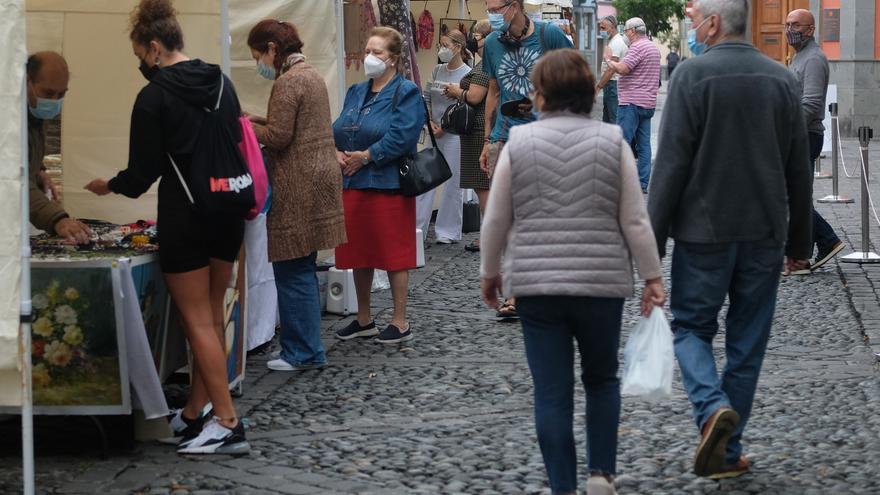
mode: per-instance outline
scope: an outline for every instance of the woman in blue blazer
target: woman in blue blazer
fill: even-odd
[[[336,266],[340,269],[353,269],[358,305],[357,319],[336,334],[341,340],[377,336],[379,342],[389,344],[407,341],[413,337],[406,315],[408,284],[408,270],[416,267],[415,198],[399,195],[400,184],[399,165],[403,159],[413,154],[426,119],[423,101],[418,87],[400,74],[403,45],[401,33],[386,27],[378,27],[372,31],[365,50],[364,67],[368,80],[349,87],[341,114],[333,126],[338,161],[343,173],[343,201],[348,242],[336,248]],[[390,279],[394,307],[392,319],[381,333],[372,319],[370,307],[370,293],[375,268],[387,271]]]

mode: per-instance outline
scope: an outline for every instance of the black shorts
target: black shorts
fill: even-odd
[[[209,266],[210,258],[232,263],[237,258],[244,238],[245,223],[243,218],[233,218],[222,216],[206,216],[195,213],[187,207],[170,209],[160,208],[157,224],[160,266],[164,273],[182,273],[196,270]]]

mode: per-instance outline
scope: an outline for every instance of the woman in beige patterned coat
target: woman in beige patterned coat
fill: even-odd
[[[323,79],[314,68],[306,63],[301,51],[303,45],[293,24],[276,20],[263,20],[252,29],[247,41],[261,76],[274,81],[266,118],[250,117],[258,140],[264,146],[268,156],[270,182],[272,186],[272,206],[267,218],[269,260],[273,263],[281,323],[281,355],[267,364],[270,369],[278,371],[294,371],[324,367],[327,363],[320,335],[320,310],[318,284],[315,272],[317,251],[333,248],[346,241],[342,201],[342,176],[336,160],[328,92]]]

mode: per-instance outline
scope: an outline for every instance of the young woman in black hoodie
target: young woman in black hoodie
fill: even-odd
[[[183,52],[183,35],[170,0],[142,0],[132,14],[130,37],[135,55],[140,61],[139,70],[150,83],[139,92],[132,111],[128,168],[110,180],[96,179],[85,188],[98,195],[114,193],[136,198],[146,192],[155,181],[162,177],[158,190],[158,227],[160,264],[170,293],[183,318],[186,335],[193,352],[192,386],[186,406],[170,420],[175,436],[181,437],[177,452],[191,454],[245,454],[249,448],[228,389],[223,321],[223,300],[244,235],[244,219],[198,213],[192,207],[179,177],[171,166],[170,155],[185,176],[194,155],[198,153],[198,134],[206,113],[204,108],[213,108],[219,99],[219,115],[237,141],[242,138],[238,121],[241,111],[231,80],[222,75],[218,66],[190,59]],[[210,400],[214,416],[200,414]]]

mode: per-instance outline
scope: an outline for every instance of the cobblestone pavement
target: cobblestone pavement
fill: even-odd
[[[245,494],[406,493],[482,493],[489,494],[550,493],[533,430],[531,384],[518,323],[497,323],[478,300],[478,257],[461,249],[475,234],[455,246],[427,245],[428,267],[412,273],[410,311],[416,339],[404,347],[386,347],[369,341],[333,342],[331,333],[351,319],[327,315],[323,321],[330,368],[288,375],[265,370],[266,355],[249,358],[244,394],[236,403],[248,421],[253,454],[247,457],[180,457],[168,446],[138,444],[134,451],[104,460],[85,456],[40,456],[37,460],[37,483],[41,493]],[[880,265],[864,266],[834,262],[810,276],[786,278],[781,282],[773,333],[745,443],[754,471],[741,478],[719,482],[698,478],[689,472],[697,434],[678,376],[672,399],[655,405],[624,399],[620,435],[617,484],[620,493],[833,494],[880,492],[880,375],[874,353],[880,352]],[[817,205],[850,247],[860,240],[858,205]],[[0,494],[20,491],[20,460],[16,457],[0,458]],[[577,392],[576,434],[583,466],[583,392]],[[384,324],[390,317],[390,296],[386,291],[376,295],[377,321]],[[633,299],[625,306],[624,333],[636,322],[637,305]],[[858,180],[841,178],[841,192],[858,197]],[[844,141],[844,158],[852,170],[857,143]],[[816,198],[830,193],[830,181],[816,180]],[[720,357],[724,349],[719,338],[715,350]],[[880,148],[872,146],[873,155],[880,158]],[[880,199],[880,186],[871,186]]]

